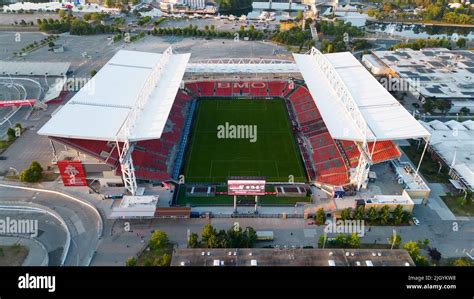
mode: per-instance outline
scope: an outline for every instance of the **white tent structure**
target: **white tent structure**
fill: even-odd
[[[430,134],[370,73],[351,53],[347,52],[328,54],[324,55],[314,47],[309,54],[293,54],[296,63],[320,112],[331,135],[335,139],[355,141],[359,146],[361,155],[357,169],[357,184],[359,188],[367,176],[373,150],[376,141],[418,138],[424,138],[428,142]],[[368,149],[368,142],[374,142],[373,149]]]

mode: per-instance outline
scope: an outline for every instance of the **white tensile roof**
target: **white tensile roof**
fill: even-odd
[[[355,103],[367,126],[366,137],[368,141],[379,140],[377,141],[429,137],[429,133],[364,67],[351,53],[347,52],[324,54],[324,59],[329,62],[330,67],[335,71]],[[307,85],[331,135],[335,139],[359,141],[365,140],[363,134],[354,120],[346,109],[333,87],[333,81],[321,67],[314,55],[293,54],[297,65],[304,78]]]
[[[86,85],[39,130],[38,134],[42,135],[58,137],[109,141],[124,140],[123,127],[132,112],[137,113],[136,109],[139,95],[144,95],[143,108],[138,111],[139,117],[136,117],[128,137],[129,141],[135,141],[160,138],[167,120],[191,54],[171,54],[168,60],[164,60],[164,54],[121,50],[114,55]],[[161,68],[160,73],[149,92],[143,92],[146,84],[150,79],[153,69],[157,70]]]
[[[446,163],[448,165],[455,170],[458,174],[471,189],[474,189],[474,130],[473,123],[471,120],[460,122],[453,120],[443,123],[437,120],[426,123],[421,121],[420,122],[431,134],[430,145]]]

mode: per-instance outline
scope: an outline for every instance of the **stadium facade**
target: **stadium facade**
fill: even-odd
[[[82,88],[73,98],[54,114],[38,133],[99,161],[117,176],[121,177],[128,192],[134,196],[137,192],[137,181],[164,182],[177,179],[181,173],[193,117],[199,98],[241,98],[261,100],[276,98],[283,98],[306,172],[308,182],[336,186],[353,185],[358,189],[366,186],[370,165],[399,158],[400,152],[393,141],[401,139],[424,138],[427,145],[431,134],[419,123],[400,104],[360,63],[350,52],[322,55],[316,48],[308,54],[294,54],[294,61],[255,59],[216,59],[189,63],[190,54],[175,54],[170,47],[162,54],[120,50],[95,76],[93,93],[89,88]]]

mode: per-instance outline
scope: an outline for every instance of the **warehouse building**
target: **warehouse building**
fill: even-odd
[[[460,112],[463,107],[469,108],[471,112],[474,111],[474,92],[471,87],[474,86],[474,52],[465,50],[451,50],[443,48],[427,48],[418,51],[410,49],[398,49],[394,51],[372,51],[371,54],[364,55],[362,59],[363,64],[369,69],[374,76],[379,76],[393,77],[394,81],[398,80],[408,85],[407,91],[423,104],[426,100],[435,101],[446,101],[446,112],[455,113]]]

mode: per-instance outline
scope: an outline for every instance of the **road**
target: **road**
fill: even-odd
[[[7,219],[7,217],[13,220],[30,220],[37,221],[38,225],[37,237],[35,239],[39,241],[44,246],[47,251],[49,259],[49,266],[59,266],[61,263],[61,257],[67,240],[66,233],[60,222],[49,214],[36,212],[23,212],[3,210],[3,205],[0,214],[0,219]]]
[[[99,266],[108,265],[124,265],[127,258],[135,256],[146,244],[152,232],[157,229],[164,231],[175,245],[179,248],[186,248],[188,231],[199,233],[204,225],[210,223],[218,230],[223,229],[227,230],[237,221],[242,228],[250,226],[257,230],[270,230],[274,232],[274,241],[258,243],[258,246],[271,245],[275,247],[286,248],[309,246],[317,247],[317,241],[323,233],[324,226],[308,225],[309,220],[297,219],[251,218],[240,219],[230,218],[213,218],[211,219],[177,219],[133,220],[126,220],[109,221],[108,230],[104,232],[104,237],[91,264]],[[365,234],[361,239],[361,243],[383,243],[388,244],[388,240],[394,229],[400,234],[403,243],[411,240],[415,241],[429,239],[431,246],[436,248],[441,252],[443,257],[467,257],[466,252],[474,255],[474,221],[462,220],[449,221],[441,220],[435,212],[426,206],[415,207],[415,214],[420,220],[422,224],[418,226],[379,226],[375,227],[365,226]],[[125,229],[130,226],[129,232]],[[333,238],[336,235],[328,235]]]
[[[22,190],[12,189],[0,187],[0,203],[6,201],[10,202],[14,201],[19,202],[29,202],[41,205],[49,208],[57,212],[65,221],[71,235],[71,243],[68,256],[64,264],[70,266],[88,265],[91,258],[99,241],[98,238],[99,229],[97,226],[97,214],[90,209],[74,201],[58,195]]]

